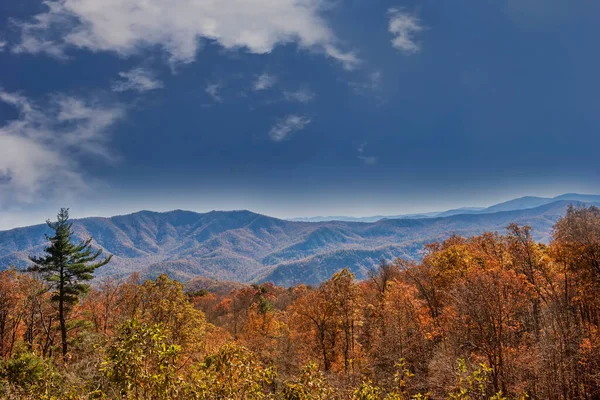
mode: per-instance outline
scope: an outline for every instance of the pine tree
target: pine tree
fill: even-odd
[[[50,244],[45,250],[46,255],[42,257],[30,257],[30,261],[35,265],[28,268],[29,272],[38,272],[54,291],[52,300],[58,304],[59,318],[63,359],[66,361],[68,348],[67,341],[67,330],[66,319],[72,307],[78,301],[79,296],[87,292],[90,286],[83,282],[91,280],[96,269],[108,263],[111,259],[112,255],[99,262],[94,261],[102,254],[102,250],[93,250],[91,246],[92,237],[77,244],[72,244],[72,225],[69,221],[69,212],[68,208],[62,208],[57,216],[57,222],[46,221],[48,225],[54,232],[53,236],[45,235]]]

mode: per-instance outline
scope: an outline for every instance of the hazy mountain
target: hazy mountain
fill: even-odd
[[[244,211],[197,213],[179,210],[163,213],[145,211],[111,218],[87,218],[74,221],[73,228],[78,238],[94,237],[94,245],[114,255],[113,261],[98,271],[98,275],[125,276],[135,271],[152,278],[163,272],[184,282],[198,277],[241,282],[271,281],[287,285],[301,282],[313,284],[320,282],[342,267],[349,267],[360,278],[382,258],[391,259],[397,257],[418,258],[424,243],[445,239],[453,233],[469,236],[488,231],[504,232],[507,225],[512,222],[533,226],[536,240],[549,241],[552,226],[570,203],[582,204],[568,200],[557,200],[538,207],[492,213],[459,214],[446,217],[403,219],[386,219],[370,223],[333,221],[312,223],[288,221]],[[27,266],[27,255],[41,253],[45,245],[44,234],[49,230],[44,224],[0,232],[0,270],[12,264],[22,267]]]
[[[442,217],[455,215],[466,214],[477,213],[482,212],[486,209],[482,207],[460,207],[462,208],[452,209],[447,211],[435,213],[436,214],[431,217]]]
[[[508,211],[533,208],[537,207],[557,201],[574,201],[586,203],[595,203],[600,202],[600,195],[586,195],[571,193],[569,194],[565,194],[552,198],[528,196],[515,199],[488,207],[478,212],[479,213],[489,213],[501,211]]]
[[[553,198],[548,198],[529,196],[527,196],[500,203],[492,206],[480,211],[485,213],[488,212],[509,211],[513,210],[533,208],[553,202]],[[571,199],[563,199],[566,200],[573,200]]]
[[[391,215],[385,216],[381,215],[364,217],[334,216],[325,217],[321,216],[315,217],[301,217],[288,219],[292,221],[314,222],[337,221],[360,222],[376,222],[385,219],[414,219],[444,217],[465,214],[472,214],[493,213],[503,211],[509,211],[533,208],[560,200],[575,201],[586,203],[596,203],[600,202],[600,195],[594,195],[570,193],[551,198],[528,196],[514,199],[487,207],[463,207],[446,211],[411,214]]]
[[[439,215],[439,212],[431,212],[429,213],[407,214],[400,215],[386,216],[381,215],[364,217],[338,216],[327,216],[305,217],[301,217],[289,218],[288,220],[292,221],[303,222],[322,222],[333,221],[356,222],[363,222],[367,223],[372,222],[376,222],[383,219],[407,219],[424,218],[435,217]]]
[[[553,198],[553,200],[571,200],[583,202],[595,203],[600,202],[600,195],[586,194],[567,193],[569,194],[564,194]]]

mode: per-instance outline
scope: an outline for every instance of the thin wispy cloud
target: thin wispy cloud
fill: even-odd
[[[284,97],[286,101],[293,102],[297,102],[306,104],[312,101],[316,98],[316,94],[309,89],[305,88],[301,88],[295,91],[284,91]]]
[[[262,73],[264,74],[259,75],[253,85],[253,90],[256,91],[260,91],[269,89],[276,85],[279,79],[275,76],[267,73]]]
[[[347,69],[353,69],[360,61],[355,52],[342,50],[338,45],[339,41],[321,15],[322,9],[329,4],[329,0],[227,0],[213,1],[179,0],[175,4],[161,0],[111,0],[110,5],[94,0],[48,0],[43,3],[48,9],[28,21],[17,23],[21,32],[21,42],[12,50],[16,52],[43,53],[64,59],[69,48],[87,49],[93,51],[111,51],[127,57],[147,47],[158,46],[163,48],[172,63],[187,63],[195,60],[201,38],[214,41],[226,49],[243,49],[256,54],[270,53],[276,46],[293,42],[301,48],[313,51],[317,50],[338,61]]]
[[[218,102],[222,102],[222,98],[219,94],[220,88],[221,90],[221,85],[216,83],[211,83],[213,84],[208,84],[206,88],[205,87],[205,91],[214,101]]]
[[[369,74],[369,82],[370,88],[374,90],[380,88],[382,81],[382,73],[379,71],[375,71]]]
[[[129,71],[118,73],[121,79],[112,83],[112,90],[118,92],[135,91],[140,93],[163,88],[163,83],[155,77],[153,71],[143,68],[135,68]]]
[[[394,35],[394,37],[391,42],[393,47],[406,54],[414,54],[421,50],[420,44],[414,39],[414,35],[420,32],[424,29],[420,23],[418,18],[402,9],[398,8],[389,8],[388,13],[390,18],[388,28],[389,32]]]
[[[302,130],[310,123],[311,123],[311,119],[305,116],[298,115],[292,114],[278,121],[270,130],[269,135],[272,140],[276,142],[280,142],[285,140],[291,137],[295,133]]]
[[[326,54],[335,59],[341,62],[346,70],[353,70],[359,66],[362,62],[355,52],[343,52],[338,48],[330,44],[324,46]]]
[[[18,118],[0,126],[0,208],[14,203],[31,203],[44,200],[56,195],[65,195],[88,188],[88,184],[79,167],[79,158],[93,156],[107,162],[113,162],[117,160],[108,147],[110,128],[126,114],[124,108],[118,105],[103,104],[98,101],[63,95],[53,96],[50,101],[42,105],[32,102],[22,95],[0,90],[0,101],[16,108],[19,112]]]
[[[365,155],[366,142],[362,144],[357,147],[358,153],[358,159],[362,161],[365,165],[372,165],[377,164],[378,160],[378,157],[374,156],[369,156]]]
[[[0,52],[3,52],[4,51],[7,44],[7,42],[0,40]]]
[[[357,93],[362,94],[369,94],[371,95],[379,90],[380,90],[382,82],[382,73],[379,71],[373,71],[366,76],[366,78],[361,81],[357,81],[349,82],[349,86],[353,88]]]

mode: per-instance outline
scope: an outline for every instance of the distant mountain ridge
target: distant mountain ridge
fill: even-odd
[[[550,198],[531,196],[527,196],[514,199],[487,207],[463,207],[440,212],[433,212],[410,214],[405,214],[384,216],[382,215],[362,217],[334,216],[300,217],[292,218],[288,219],[292,221],[311,222],[340,221],[357,222],[376,222],[383,219],[404,219],[427,218],[443,217],[464,214],[471,214],[490,213],[502,211],[510,211],[537,207],[557,201],[563,200],[587,203],[600,203],[600,195],[569,193]]]
[[[550,239],[552,225],[564,214],[568,204],[582,205],[582,200],[559,199],[534,207],[515,210],[491,212],[479,212],[472,210],[456,215],[419,218],[385,219],[370,223],[337,221],[321,222],[300,222],[283,220],[247,211],[239,211],[199,213],[179,210],[162,213],[146,211],[108,218],[87,218],[74,220],[73,228],[78,238],[94,237],[93,245],[114,256],[112,262],[98,271],[98,275],[124,277],[135,271],[150,278],[164,272],[183,282],[199,277],[244,283],[270,281],[282,285],[290,285],[299,283],[316,284],[328,278],[340,268],[348,267],[361,279],[381,258],[392,259],[398,257],[419,258],[424,244],[445,239],[453,234],[471,236],[487,231],[503,232],[511,222],[533,226],[535,240],[546,241]],[[48,230],[46,224],[0,231],[0,270],[12,265],[26,267],[28,255],[41,253],[46,245],[44,235]],[[537,202],[539,198],[521,198],[511,204],[524,207]],[[600,196],[585,197],[585,204],[600,204]]]

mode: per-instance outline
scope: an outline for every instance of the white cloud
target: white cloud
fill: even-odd
[[[359,145],[357,149],[359,154],[358,159],[362,161],[364,164],[369,165],[373,165],[377,163],[378,161],[378,157],[374,156],[368,156],[364,154],[365,146],[366,148],[366,143],[362,143],[364,144]]]
[[[253,88],[254,91],[259,91],[268,89],[272,87],[278,82],[278,78],[276,76],[268,74],[269,73],[264,73],[260,75],[259,75],[254,83]]]
[[[270,130],[269,135],[272,140],[276,142],[280,142],[285,140],[289,138],[292,134],[305,128],[311,121],[311,119],[307,117],[292,114],[278,121]]]
[[[326,54],[342,63],[345,69],[350,70],[355,69],[357,65],[358,65],[362,62],[354,52],[343,52],[338,48],[330,44],[324,46]]]
[[[66,196],[71,193],[83,190],[88,186],[83,175],[79,170],[78,159],[82,156],[94,155],[106,161],[114,161],[115,157],[111,155],[107,147],[108,138],[107,131],[118,120],[125,116],[122,107],[101,105],[95,102],[62,95],[54,96],[49,103],[42,106],[32,103],[22,95],[0,91],[0,101],[13,106],[19,110],[20,114],[18,118],[0,126],[0,209],[16,203],[31,203],[58,195]]]
[[[218,102],[222,102],[222,98],[220,97],[219,92],[221,88],[221,84],[208,84],[206,88],[205,87],[205,91],[214,101]]]
[[[57,57],[64,57],[68,47],[84,48],[94,51],[112,51],[127,56],[137,52],[144,47],[160,46],[168,53],[172,62],[192,62],[195,58],[200,39],[212,40],[227,49],[243,48],[252,53],[259,54],[269,53],[279,44],[296,43],[303,49],[315,49],[340,62],[348,69],[355,67],[360,61],[354,53],[341,50],[337,39],[320,14],[322,8],[328,4],[329,0],[142,0],[48,0],[44,2],[49,11],[36,15],[31,22],[21,23],[21,43],[13,49],[17,52],[44,53]]]
[[[306,104],[314,100],[316,96],[316,94],[310,90],[306,88],[301,88],[296,91],[284,91],[284,96],[287,101],[294,102],[298,102]]]
[[[388,12],[390,19],[388,28],[389,32],[395,36],[392,40],[392,46],[402,52],[408,54],[412,54],[420,51],[421,47],[414,39],[413,35],[423,30],[417,17],[397,8],[390,8]]]
[[[0,40],[0,52],[3,52],[7,44],[7,42]]]
[[[120,72],[119,75],[122,79],[113,83],[112,90],[118,92],[122,92],[131,90],[139,92],[144,92],[153,90],[163,88],[163,84],[160,80],[156,79],[153,72],[144,68],[136,68],[126,72]]]

